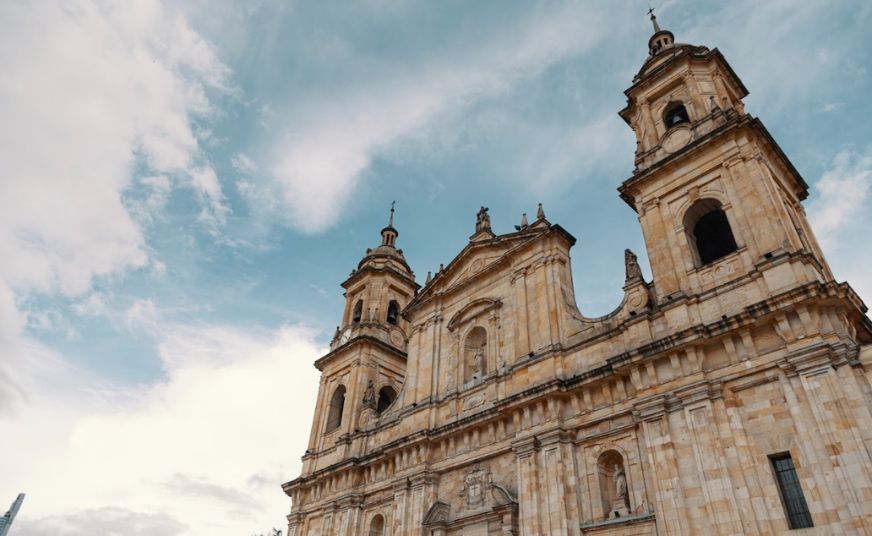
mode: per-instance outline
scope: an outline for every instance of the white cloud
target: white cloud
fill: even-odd
[[[29,448],[15,450],[0,459],[0,496],[13,496],[21,490],[29,494],[15,527],[22,536],[49,534],[116,534],[94,528],[129,520],[136,534],[184,535],[247,534],[268,526],[281,526],[290,505],[279,485],[298,474],[309,428],[318,381],[312,362],[323,352],[304,328],[287,327],[271,332],[223,327],[162,324],[160,353],[168,372],[166,382],[120,391],[65,365],[49,352],[38,352],[28,357],[38,361],[17,372],[27,396],[19,400],[12,415],[0,415],[5,434]],[[76,388],[52,389],[76,379]],[[96,523],[88,533],[85,521],[91,515]]]
[[[838,153],[830,166],[813,186],[813,197],[808,210],[809,217],[815,232],[837,278],[845,278],[858,292],[862,299],[872,300],[872,277],[867,268],[872,262],[872,250],[864,246],[868,241],[868,230],[872,225],[872,212],[867,208],[872,190],[872,146],[861,152],[846,147]]]
[[[193,176],[191,183],[201,193],[212,211],[221,202],[213,171],[203,161],[190,116],[211,114],[206,89],[225,90],[227,70],[181,16],[154,0],[115,4],[80,0],[69,2],[4,2],[0,8],[0,31],[5,45],[0,48],[0,66],[5,74],[0,80],[0,177],[4,193],[0,200],[0,278],[16,291],[62,292],[73,295],[86,291],[94,278],[146,265],[148,256],[140,230],[121,200],[138,159],[157,172]],[[151,208],[158,209],[167,192],[159,190]]]
[[[173,518],[164,514],[145,514],[118,507],[105,507],[103,508],[79,511],[68,515],[56,515],[43,518],[31,523],[24,522],[24,530],[28,530],[26,534],[19,530],[19,523],[15,523],[16,532],[26,536],[89,536],[97,534],[104,536],[180,536],[187,527]]]
[[[866,202],[872,183],[872,148],[863,155],[851,149],[843,149],[836,156],[831,166],[814,185],[818,197],[814,201],[812,218],[813,224],[821,242],[828,243],[838,239],[837,233],[846,225],[855,223],[857,218],[867,206]]]
[[[407,67],[400,72],[373,72],[371,81],[354,84],[344,91],[303,101],[293,129],[285,134],[274,149],[275,156],[270,171],[278,191],[278,205],[290,225],[304,232],[311,233],[323,230],[334,224],[357,188],[360,175],[370,164],[377,153],[451,111],[461,110],[476,100],[504,92],[517,82],[541,72],[553,63],[589,48],[606,34],[606,27],[593,9],[582,10],[578,5],[532,13],[519,27],[477,41],[474,50],[415,65],[413,75]],[[578,20],[585,20],[586,32],[578,32]],[[268,194],[248,199],[268,199]]]
[[[818,0],[803,2],[801,9],[792,0],[774,0],[766,2],[751,0],[738,0],[718,4],[714,10],[697,10],[696,18],[688,18],[689,10],[677,1],[659,17],[661,24],[676,32],[676,40],[719,48],[751,92],[749,112],[771,119],[783,114],[794,115],[797,108],[818,107],[820,101],[832,99],[839,88],[831,82],[833,78],[843,78],[841,71],[847,69],[857,45],[866,37],[867,29],[862,16],[845,21],[843,12],[834,9],[831,2]],[[838,27],[839,32],[828,32],[825,39],[808,38],[823,26]],[[670,23],[674,18],[684,22],[684,28],[680,32]]]
[[[232,157],[231,162],[232,166],[239,172],[243,174],[249,174],[254,172],[257,170],[257,166],[250,157],[243,153],[238,153]]]

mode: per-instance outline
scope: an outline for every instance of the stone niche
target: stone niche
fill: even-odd
[[[597,459],[597,469],[602,507],[607,519],[616,519],[629,516],[630,510],[630,505],[627,473],[623,456],[614,449],[602,452]]]
[[[641,464],[637,455],[636,438],[634,434],[626,432],[608,437],[599,437],[587,444],[580,444],[577,451],[582,474],[580,494],[582,500],[583,524],[587,526],[648,516],[650,512],[646,499]]]
[[[453,315],[447,325],[451,341],[449,354],[446,360],[446,373],[442,385],[449,392],[457,388],[467,388],[477,385],[496,371],[499,358],[499,341],[500,318],[499,311],[502,304],[501,300],[490,298],[482,298],[471,301]]]

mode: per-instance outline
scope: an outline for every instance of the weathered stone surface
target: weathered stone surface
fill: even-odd
[[[396,229],[385,228],[381,247],[371,250],[345,284],[348,305],[329,354],[318,361],[322,382],[302,475],[283,486],[292,501],[288,535],[458,535],[699,534],[724,535],[785,533],[789,526],[769,456],[790,453],[814,524],[807,534],[870,534],[872,528],[872,334],[863,304],[847,284],[835,282],[799,203],[807,196],[805,183],[760,123],[743,111],[744,87],[717,50],[672,43],[670,32],[652,36],[652,54],[628,91],[628,106],[620,113],[639,137],[635,174],[619,187],[621,196],[639,213],[654,281],[644,282],[631,252],[626,253],[625,299],[612,314],[588,319],[576,308],[570,266],[571,235],[539,214],[510,235],[493,235],[486,209],[481,209],[472,241],[420,290],[395,243]],[[698,222],[715,209],[726,215],[735,250],[708,263],[703,260]],[[326,433],[331,401],[340,384],[346,391],[340,426]],[[387,386],[399,394],[387,408],[375,409],[375,397]],[[677,102],[686,108],[687,121],[670,127],[665,124]],[[395,325],[385,316],[392,300],[403,309]]]

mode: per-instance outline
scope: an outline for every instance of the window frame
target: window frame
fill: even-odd
[[[794,530],[815,527],[802,487],[801,482],[790,452],[782,452],[768,456],[775,483],[777,488],[789,529]],[[784,465],[780,468],[779,464],[786,461],[790,466]]]

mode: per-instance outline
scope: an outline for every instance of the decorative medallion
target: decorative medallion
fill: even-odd
[[[673,153],[686,146],[691,141],[691,132],[689,128],[681,127],[676,127],[668,133],[661,143],[661,145],[666,152]]]

